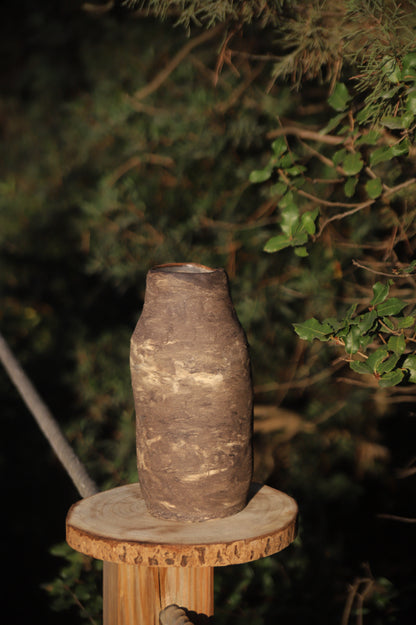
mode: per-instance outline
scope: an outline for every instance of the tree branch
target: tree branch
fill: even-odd
[[[378,514],[377,517],[397,521],[405,523],[409,523],[411,524],[416,523],[416,518],[410,517],[403,517],[398,515],[388,514]]]
[[[208,31],[204,32],[200,35],[190,40],[171,60],[155,77],[152,81],[145,86],[134,93],[133,98],[137,100],[142,100],[158,89],[169,76],[194,48],[215,37],[224,27],[222,24],[220,24]]]
[[[303,139],[307,139],[322,143],[333,145],[339,145],[345,142],[345,138],[332,135],[326,135],[319,132],[301,127],[293,126],[288,126],[284,127],[281,127],[267,133],[267,139],[273,139],[281,136],[292,135]]]
[[[148,163],[152,165],[158,165],[170,168],[174,167],[174,162],[171,157],[157,154],[143,154],[140,156],[132,156],[124,163],[117,167],[111,176],[109,177],[108,182],[109,186],[113,186],[117,181],[132,169],[140,167],[143,163]]]
[[[81,9],[89,13],[98,14],[103,14],[112,10],[114,6],[114,0],[109,0],[108,2],[102,5],[100,4],[88,3],[88,2],[83,4]]]
[[[370,199],[359,204],[343,204],[345,206],[352,206],[351,210],[346,211],[342,213],[339,213],[325,220],[320,227],[319,231],[316,236],[318,238],[329,223],[336,220],[341,220],[361,210],[374,204],[378,198],[374,199]],[[389,189],[383,193],[381,197],[384,198],[395,194],[403,189],[416,183],[416,178],[411,178],[396,186]],[[337,203],[329,203],[321,199],[321,203],[325,205],[336,205]],[[311,194],[307,194],[298,189],[298,193],[307,197]],[[316,199],[313,195],[310,199]],[[342,202],[337,204],[342,206]],[[317,197],[316,201],[320,200]]]
[[[82,497],[90,496],[98,492],[98,488],[88,475],[85,469],[60,430],[59,426],[12,352],[2,335],[0,333],[0,360],[14,385],[17,389],[24,402],[34,417],[38,425],[50,444],[56,455],[67,472]]]
[[[252,71],[244,81],[235,89],[227,100],[227,101],[220,103],[215,109],[222,114],[226,113],[241,97],[246,90],[255,79],[261,72],[264,66],[261,63],[256,69]]]

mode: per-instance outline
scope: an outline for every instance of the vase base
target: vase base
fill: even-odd
[[[154,508],[146,503],[146,508],[150,515],[156,518],[167,520],[186,522],[194,523],[198,523],[210,520],[225,518],[232,516],[242,511],[246,507],[248,500],[243,503],[232,507],[224,506],[222,510],[218,510],[208,512],[204,511],[184,510],[175,510],[173,506],[169,506],[169,509],[161,507]]]

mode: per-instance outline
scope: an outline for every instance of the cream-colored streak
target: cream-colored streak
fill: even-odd
[[[200,473],[187,475],[188,476],[183,476],[181,479],[182,482],[192,482],[197,481],[206,477],[210,477],[211,476],[228,470],[228,466],[224,468],[217,469],[213,469],[206,471],[201,471]]]

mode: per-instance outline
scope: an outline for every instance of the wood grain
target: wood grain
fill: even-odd
[[[67,541],[70,546],[83,553],[108,562],[131,564],[155,567],[215,567],[252,561],[273,554],[287,547],[294,539],[296,532],[297,505],[293,499],[284,493],[263,485],[252,484],[249,502],[242,511],[230,517],[210,520],[198,523],[159,519],[150,515],[142,498],[139,484],[131,484],[100,493],[76,503],[70,510],[67,517]]]
[[[213,569],[208,567],[202,568],[166,568],[128,565],[105,562],[104,567],[103,607],[104,625],[159,625],[159,613],[169,605],[175,604],[199,616],[193,622],[207,623],[209,616],[213,615]]]

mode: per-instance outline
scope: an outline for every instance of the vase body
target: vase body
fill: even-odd
[[[130,363],[136,415],[137,460],[139,479],[148,511],[156,517],[193,521],[230,516],[245,507],[252,475],[252,389],[249,356],[245,335],[239,323],[230,297],[227,276],[223,269],[211,269],[197,264],[171,264],[155,267],[148,272],[143,310],[131,339]]]

